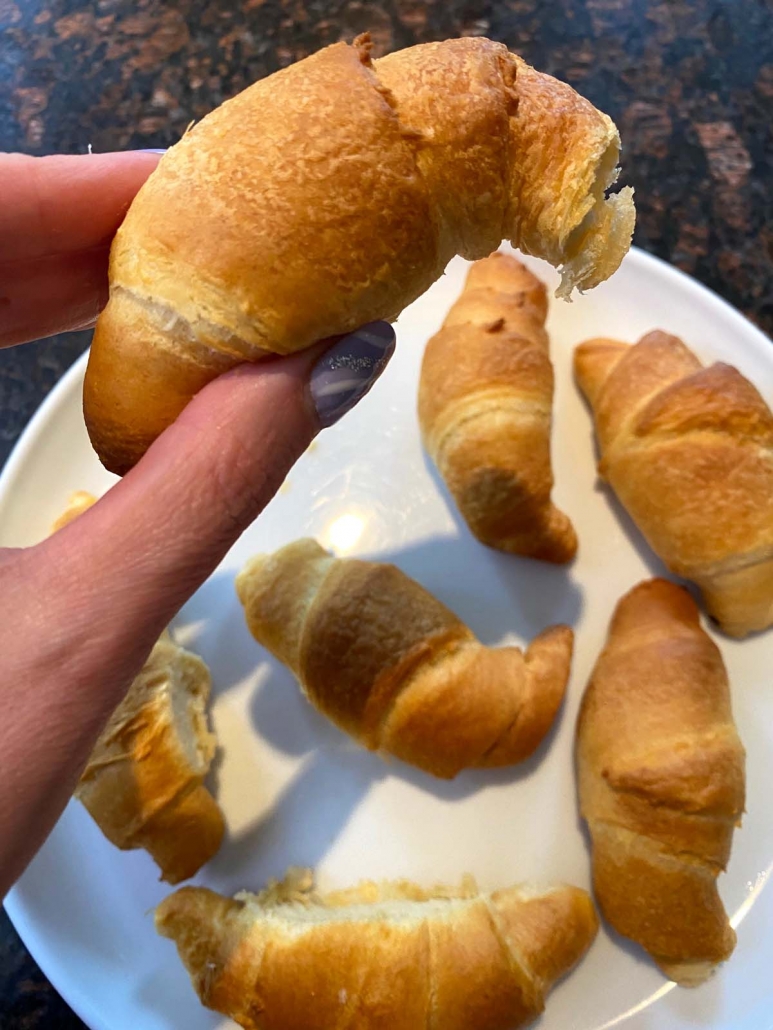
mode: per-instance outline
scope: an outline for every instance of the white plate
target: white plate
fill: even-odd
[[[570,378],[572,345],[593,334],[633,340],[655,326],[680,334],[702,359],[732,361],[773,401],[773,347],[763,335],[712,293],[652,257],[633,251],[612,281],[570,305],[552,302],[549,327],[557,376],[554,441],[557,502],[572,516],[580,538],[579,558],[568,570],[497,554],[478,545],[460,524],[420,446],[414,402],[423,347],[461,288],[466,263],[454,261],[445,277],[400,317],[398,354],[366,402],[304,455],[280,493],[176,620],[177,638],[199,651],[211,666],[216,687],[213,716],[224,754],[216,776],[231,836],[196,881],[225,892],[258,887],[293,863],[315,866],[323,886],[345,885],[364,877],[408,876],[421,882],[456,881],[469,870],[486,889],[531,879],[589,885],[589,857],[576,806],[571,744],[578,703],[617,598],[640,579],[662,570],[608,494],[596,487],[591,420]],[[290,674],[263,653],[247,634],[232,577],[251,553],[277,547],[306,534],[341,553],[391,559],[445,601],[487,642],[526,641],[550,623],[566,621],[576,628],[577,644],[567,700],[555,730],[534,760],[508,771],[465,773],[449,784],[360,750],[302,700]],[[150,911],[167,893],[145,853],[120,853],[107,842],[79,805],[73,802],[5,904],[29,949],[66,1000],[94,1030],[202,1030],[228,1024],[200,1007],[171,943],[155,936]],[[762,891],[773,859],[773,813],[768,795],[773,769],[773,691],[769,682],[773,633],[739,643],[718,639],[731,675],[736,720],[748,753],[748,811],[720,889],[740,936],[735,956],[712,981],[695,991],[673,989],[637,949],[602,931],[586,961],[551,995],[540,1030],[643,1030],[705,1026],[730,1030],[769,1028],[773,1003],[773,891]],[[80,411],[83,358],[53,391],[25,433],[0,481],[0,543],[23,546],[43,537],[73,489],[105,490],[111,481],[90,450]],[[532,264],[553,285],[556,275],[539,261]]]

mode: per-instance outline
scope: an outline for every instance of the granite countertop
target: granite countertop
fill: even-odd
[[[624,140],[623,180],[637,187],[638,222],[635,242],[703,281],[773,335],[773,8],[767,0],[351,0],[244,0],[223,5],[211,0],[180,0],[174,6],[152,0],[0,0],[0,149],[42,154],[164,147],[175,142],[189,123],[253,81],[331,42],[370,30],[379,52],[447,36],[486,35],[504,42],[539,68],[567,80],[617,121]],[[0,353],[0,464],[45,394],[89,342],[89,333],[75,333]],[[25,950],[3,912],[0,918],[0,1026],[9,1030],[69,1030],[83,1025],[59,998]]]

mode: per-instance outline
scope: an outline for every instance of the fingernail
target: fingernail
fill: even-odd
[[[339,340],[319,360],[312,370],[310,384],[311,395],[321,425],[324,429],[334,424],[364,396],[382,373],[392,355],[395,345],[395,334],[391,325],[381,320],[366,325]]]
[[[139,152],[157,154],[163,155],[167,152],[167,148],[159,149],[148,149],[144,148],[139,150]]]

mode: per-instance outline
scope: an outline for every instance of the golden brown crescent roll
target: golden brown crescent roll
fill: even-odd
[[[773,414],[754,386],[734,368],[720,362],[704,369],[693,353],[677,338],[656,330],[632,346],[609,339],[593,339],[576,347],[575,368],[580,387],[593,408],[601,453],[600,474],[609,482],[655,552],[674,573],[694,581],[701,589],[708,610],[727,634],[740,637],[773,624]]]
[[[486,648],[448,608],[393,565],[332,557],[310,538],[290,544],[272,555],[253,558],[237,578],[237,589],[251,634],[295,673],[308,699],[338,726],[368,748],[388,753],[440,777],[451,778],[464,768],[504,766],[519,762],[533,753],[549,729],[561,704],[569,673],[574,635],[568,627],[556,625],[539,635],[524,653],[517,647]]]
[[[107,838],[121,850],[145,849],[160,867],[162,880],[174,884],[193,876],[219,849],[225,829],[221,810],[203,782],[216,752],[216,737],[208,730],[206,709],[211,687],[210,672],[201,658],[177,645],[165,631],[99,737],[75,791],[75,797],[81,801]],[[62,528],[94,503],[95,497],[81,490],[71,496],[67,509],[54,525],[54,530]]]
[[[459,890],[424,890],[408,882],[369,884],[324,896],[272,890],[263,895],[240,894],[233,900],[203,888],[182,888],[163,901],[154,914],[158,933],[174,940],[203,1005],[229,1016],[247,1030],[329,1030],[346,1027],[370,1030],[514,1030],[533,1020],[544,1008],[545,997],[555,982],[580,960],[596,936],[598,921],[589,896],[577,887],[561,886],[542,892],[518,886],[483,895],[469,878]]]
[[[84,409],[91,440],[104,464],[118,474],[126,472],[204,384],[238,362],[287,353],[377,319],[393,319],[437,279],[455,253],[475,260],[496,249],[503,238],[563,268],[562,293],[589,288],[611,275],[629,247],[635,217],[630,189],[606,199],[605,191],[616,178],[620,140],[614,124],[568,86],[531,69],[499,44],[479,37],[424,44],[372,62],[367,36],[350,45],[338,43],[258,82],[208,115],[167,152],[132,204],[110,252],[110,300],[97,325],[85,382]]]
[[[423,440],[470,529],[481,542],[499,549],[553,562],[568,562],[577,551],[577,538],[568,517],[551,502],[552,479],[550,437],[554,380],[545,327],[547,300],[545,287],[523,264],[507,254],[496,253],[471,265],[463,292],[448,313],[442,329],[428,342],[423,361],[419,390],[418,411]]]
[[[580,804],[592,836],[594,889],[603,915],[618,932],[641,944],[669,977],[688,987],[702,982],[732,953],[736,940],[717,890],[717,878],[729,859],[734,826],[739,825],[744,806],[744,752],[733,721],[727,675],[718,649],[700,626],[697,607],[684,589],[659,578],[639,584],[620,601],[613,617],[606,645],[596,664],[581,707],[576,737]]]

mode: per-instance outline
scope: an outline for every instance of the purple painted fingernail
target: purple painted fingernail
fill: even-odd
[[[320,423],[323,428],[333,425],[365,395],[381,374],[392,355],[395,345],[395,334],[391,325],[381,320],[366,325],[339,340],[320,358],[311,373],[310,390]]]
[[[167,148],[157,149],[144,148],[139,150],[139,152],[158,154],[164,155],[167,151]]]

